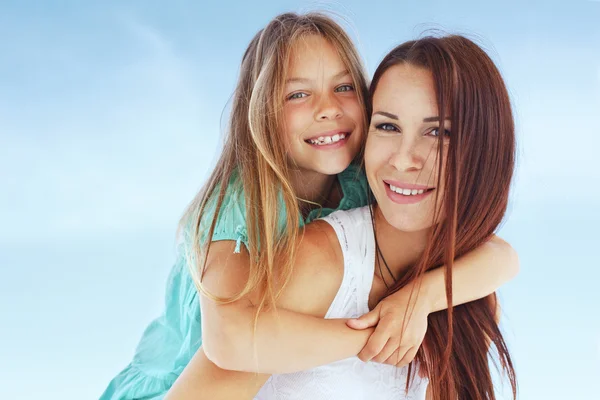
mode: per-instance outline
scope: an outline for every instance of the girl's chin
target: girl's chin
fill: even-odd
[[[351,163],[351,159],[346,160],[339,160],[335,162],[318,163],[317,165],[313,165],[307,170],[325,175],[336,175],[342,172],[349,167]]]

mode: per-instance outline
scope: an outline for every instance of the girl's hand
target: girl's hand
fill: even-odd
[[[357,319],[349,319],[346,324],[351,328],[358,330],[366,329],[375,326],[377,327],[365,346],[357,356],[363,361],[373,361],[402,367],[407,365],[414,359],[427,331],[427,318],[431,310],[422,292],[418,297],[416,289],[412,295],[411,306],[407,308],[413,285],[409,285],[382,300],[373,310]]]

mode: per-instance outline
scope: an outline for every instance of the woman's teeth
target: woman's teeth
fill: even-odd
[[[326,145],[338,142],[341,140],[345,139],[346,135],[347,134],[341,133],[343,134],[336,134],[332,136],[322,136],[316,139],[309,139],[308,142],[315,145]]]
[[[396,187],[390,184],[389,186],[392,191],[399,194],[407,196],[422,194],[426,191],[425,190],[409,189],[404,189]]]

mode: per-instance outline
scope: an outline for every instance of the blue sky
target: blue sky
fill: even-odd
[[[522,399],[590,399],[600,376],[600,266],[596,252],[600,239],[596,229],[600,222],[600,173],[595,163],[600,145],[600,1],[467,2],[426,1],[262,2],[222,1],[208,7],[192,1],[113,1],[0,2],[0,178],[2,189],[0,200],[0,297],[2,325],[0,332],[0,398],[96,399],[112,376],[128,363],[144,326],[161,311],[165,280],[174,257],[174,235],[178,218],[206,177],[220,144],[223,111],[234,87],[242,53],[254,33],[279,12],[331,9],[346,17],[371,74],[386,51],[432,27],[477,37],[499,66],[507,82],[515,108],[519,143],[518,167],[509,215],[500,233],[520,252],[521,274],[501,291],[504,313],[503,325],[515,360]]]

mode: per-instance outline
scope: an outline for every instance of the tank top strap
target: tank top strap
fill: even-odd
[[[337,304],[345,298],[347,302],[352,297],[357,306],[356,313],[361,315],[369,311],[368,302],[373,281],[375,254],[375,245],[370,211],[368,207],[364,207],[345,211],[337,211],[322,219],[333,227],[341,247],[344,260],[344,277],[338,295],[332,304],[330,315],[342,304]]]

